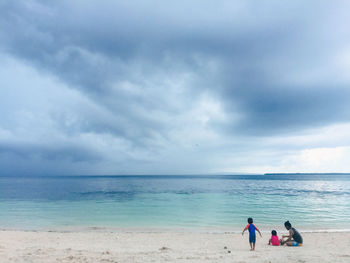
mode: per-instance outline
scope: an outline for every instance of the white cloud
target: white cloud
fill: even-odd
[[[332,148],[320,148],[308,149],[302,150],[296,154],[288,157],[282,161],[282,165],[278,168],[280,171],[299,172],[350,172],[350,147],[334,147]]]

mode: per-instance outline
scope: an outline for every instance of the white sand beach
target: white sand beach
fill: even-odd
[[[55,232],[37,231],[25,231],[1,230],[0,235],[0,258],[2,263],[9,262],[138,262],[262,262],[270,263],[277,262],[350,262],[350,233],[303,233],[304,241],[303,247],[272,247],[267,245],[270,236],[265,232],[262,238],[258,237],[256,251],[250,252],[247,236],[242,237],[239,233],[219,233],[151,232]]]

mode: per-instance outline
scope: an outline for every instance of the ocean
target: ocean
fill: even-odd
[[[283,229],[283,222],[288,220],[299,229],[313,231],[326,230],[330,231],[350,229],[350,175],[285,175],[273,175],[182,176],[62,176],[0,177],[0,229],[42,230],[89,229],[132,229],[155,230],[153,229],[224,231],[239,231],[245,226],[248,217],[253,217],[255,222],[262,230]]]

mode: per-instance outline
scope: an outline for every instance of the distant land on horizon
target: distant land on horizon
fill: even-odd
[[[264,173],[264,175],[350,175],[350,173]]]

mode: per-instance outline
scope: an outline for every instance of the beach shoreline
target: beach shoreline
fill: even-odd
[[[242,262],[337,262],[349,262],[350,258],[350,232],[327,232],[309,233],[301,232],[305,241],[302,247],[274,247],[268,246],[269,233],[263,233],[263,238],[257,237],[256,251],[249,252],[248,235],[243,236],[238,233],[175,232],[160,231],[156,232],[96,231],[95,229],[91,231],[74,232],[44,231],[0,230],[0,254],[1,262],[115,262]]]
[[[45,232],[68,233],[92,232],[121,233],[191,233],[214,234],[241,234],[244,226],[243,224],[241,228],[235,227],[230,228],[224,227],[225,228],[215,227],[177,227],[173,226],[169,227],[136,227],[96,226],[64,226],[49,228],[34,228],[29,227],[25,228],[15,227],[0,227],[0,231],[37,232]],[[299,226],[297,228],[300,232],[307,233],[350,233],[350,227],[344,228],[343,229],[337,228],[329,228],[325,227],[321,228],[316,228],[312,229],[307,227]],[[273,229],[282,234],[287,234],[288,232],[282,225],[278,227],[274,225],[266,225],[260,226],[259,224],[259,229],[262,233],[269,234]]]

